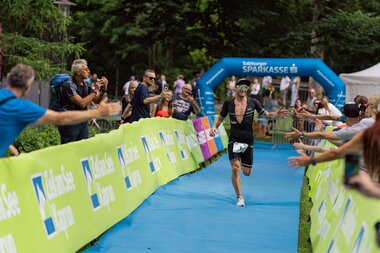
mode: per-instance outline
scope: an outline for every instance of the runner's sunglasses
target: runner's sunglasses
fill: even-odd
[[[239,85],[235,87],[239,90],[245,91],[249,89],[249,87],[245,85]]]

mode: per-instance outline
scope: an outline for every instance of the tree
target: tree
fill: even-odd
[[[40,0],[35,0],[31,1],[27,0],[4,0],[0,2],[0,14],[3,31],[0,46],[3,52],[3,60],[5,68],[9,69],[17,63],[23,63],[31,65],[36,70],[36,78],[42,80],[48,80],[54,74],[65,71],[60,64],[62,55],[72,56],[78,58],[85,51],[83,43],[72,44],[73,37],[63,36],[64,40],[61,41],[60,35],[66,34],[66,27],[71,23],[71,18],[63,16],[58,7],[54,5],[52,1]]]

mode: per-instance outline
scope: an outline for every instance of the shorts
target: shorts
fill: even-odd
[[[247,144],[249,145],[246,150],[242,153],[234,153],[233,150],[233,146],[234,142],[229,142],[228,145],[228,151],[229,159],[231,162],[235,160],[240,160],[242,164],[242,166],[250,168],[252,168],[253,162],[253,148],[252,144]]]

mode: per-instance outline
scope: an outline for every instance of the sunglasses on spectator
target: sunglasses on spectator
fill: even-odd
[[[359,108],[361,111],[365,111],[367,109],[368,105],[369,104],[361,104],[359,107]]]
[[[152,80],[156,80],[156,78],[154,77],[146,76],[149,80],[154,81]]]
[[[243,91],[245,91],[249,89],[249,87],[245,85],[240,85],[236,86],[237,89]]]

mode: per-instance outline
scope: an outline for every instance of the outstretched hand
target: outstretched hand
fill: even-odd
[[[285,118],[289,116],[290,114],[288,110],[286,109],[281,109],[277,111],[276,116],[277,117],[281,118]]]
[[[100,102],[98,107],[97,110],[99,110],[100,114],[100,116],[109,116],[114,115],[120,113],[121,109],[121,107],[120,103],[107,103],[108,99],[107,97]]]
[[[306,111],[302,112],[301,112],[297,114],[297,117],[300,118],[307,118],[305,119],[313,118],[313,115]]]
[[[298,154],[300,154],[300,156],[293,156],[288,158],[288,164],[294,168],[304,167],[308,165],[311,158],[312,157],[307,156],[304,152],[300,151],[297,151]]]
[[[297,129],[293,127],[292,128],[293,131],[291,132],[285,133],[285,138],[288,140],[296,139],[300,138],[302,134],[301,131],[300,131]]]
[[[294,143],[293,145],[296,150],[303,149],[304,149],[305,146],[303,142],[301,141],[298,143]]]

